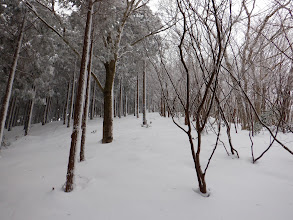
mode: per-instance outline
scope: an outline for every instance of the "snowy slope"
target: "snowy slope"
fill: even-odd
[[[176,127],[170,119],[162,118],[157,114],[148,114],[148,121],[152,121],[151,127],[147,128],[141,127],[141,120],[131,116],[114,120],[114,142],[110,144],[101,144],[102,119],[98,118],[89,122],[86,149],[86,162],[77,163],[75,191],[66,194],[61,190],[65,180],[69,151],[71,128],[67,128],[60,122],[53,122],[44,126],[36,125],[32,128],[30,137],[23,137],[21,128],[16,128],[11,133],[6,135],[12,143],[9,148],[1,150],[0,167],[0,220],[78,220],[82,219],[109,220],[186,220],[197,219],[214,220],[218,219],[233,220],[237,219],[293,220],[293,156],[277,145],[273,146],[271,150],[256,164],[251,164],[250,141],[246,130],[232,135],[234,145],[240,154],[240,159],[228,157],[223,147],[219,145],[207,174],[207,184],[211,191],[211,197],[205,198],[193,191],[197,186],[196,174],[194,170],[188,142],[186,135]],[[202,154],[203,168],[214,145],[215,135],[209,133],[204,135],[204,148]],[[270,141],[267,133],[263,132],[253,139],[257,156],[262,151]],[[280,134],[279,138],[293,150],[293,134]],[[224,133],[220,138],[227,143]]]

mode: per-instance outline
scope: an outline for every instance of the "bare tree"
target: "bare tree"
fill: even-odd
[[[212,111],[215,101],[218,88],[218,81],[224,54],[229,40],[232,24],[231,2],[224,1],[218,2],[211,0],[198,4],[194,1],[184,0],[177,0],[177,9],[182,21],[178,27],[181,27],[182,31],[177,28],[175,29],[178,44],[177,57],[173,60],[170,69],[165,61],[161,50],[161,66],[162,70],[157,70],[158,76],[161,84],[163,99],[166,103],[167,109],[171,116],[173,121],[188,137],[200,192],[205,195],[209,195],[205,179],[206,173],[217,146],[219,135],[216,141],[215,147],[204,170],[202,168],[200,158],[202,147],[202,135]],[[175,117],[177,113],[183,111],[185,117],[187,128],[182,126]],[[197,135],[197,140],[195,144],[192,132],[193,127]],[[194,124],[191,119],[192,114],[196,123]],[[198,68],[193,67],[195,60]],[[153,63],[153,67],[157,66]]]

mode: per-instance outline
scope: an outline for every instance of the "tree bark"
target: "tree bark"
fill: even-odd
[[[72,116],[74,102],[75,86],[76,75],[74,70],[73,77],[71,91],[70,107],[68,117],[67,123],[67,127],[70,127],[70,123]]]
[[[0,148],[3,141],[3,137],[5,121],[6,120],[7,112],[9,105],[10,98],[11,96],[13,83],[17,65],[18,60],[22,43],[24,31],[25,26],[26,16],[24,16],[21,28],[20,33],[18,37],[18,41],[16,49],[14,54],[12,67],[11,69],[7,83],[5,94],[3,100],[0,117]]]
[[[133,100],[133,107],[132,105],[133,109],[133,115],[136,116],[136,95],[134,92],[134,100],[133,98],[134,102]]]
[[[162,118],[163,116],[163,110],[164,112],[163,105],[163,92],[161,92],[160,106],[160,111]]]
[[[137,84],[136,88],[137,86],[136,93],[136,115],[138,119],[139,117],[139,76],[137,73]]]
[[[35,99],[35,95],[36,91],[35,86],[33,86],[33,96],[31,101],[30,99],[30,102],[28,114],[26,122],[25,130],[25,134],[24,134],[25,136],[29,134],[29,129],[30,131],[32,117],[34,104]]]
[[[17,125],[17,121],[19,113],[20,107],[21,106],[17,106],[15,115],[14,116],[12,124],[13,127]]]
[[[7,127],[8,131],[11,131],[12,127],[12,124],[16,108],[16,103],[17,99],[15,96],[12,100],[10,113],[8,119],[7,118],[8,122]]]
[[[52,98],[50,95],[49,97],[48,107],[46,119],[46,123],[49,123],[52,118],[52,101],[53,103]]]
[[[65,187],[65,192],[71,192],[73,189],[74,173],[75,167],[76,153],[76,149],[79,137],[80,130],[83,105],[84,97],[85,83],[87,75],[87,66],[89,58],[90,42],[92,23],[93,1],[89,0],[88,3],[88,8],[86,24],[85,32],[84,37],[83,50],[81,62],[79,81],[77,95],[75,105],[74,118],[73,129],[71,137],[71,144],[69,156],[69,160],[67,170],[66,182]]]
[[[56,106],[57,104],[56,108],[57,106],[55,114],[56,121],[59,121],[60,117],[60,112],[59,99],[57,95],[56,102]]]
[[[122,114],[123,111],[123,107],[122,100],[123,102],[122,97],[122,79],[120,79],[120,83],[118,84],[120,84],[119,93],[119,101],[118,112],[118,116],[120,119],[122,115],[123,113]]]
[[[116,111],[117,113],[116,109],[117,110],[116,106],[117,108],[117,102],[115,96],[113,96],[113,114],[115,118],[116,116]]]
[[[143,75],[143,125],[147,125],[146,114],[146,64],[144,60]]]
[[[46,121],[46,114],[48,106],[48,98],[46,98],[46,105],[44,106],[43,117],[42,121],[42,125],[45,125]],[[28,107],[29,109],[29,106]]]
[[[128,99],[127,95],[125,95],[125,99],[124,112],[124,116],[125,118],[128,114],[128,102],[127,97]]]
[[[29,112],[31,104],[31,100],[29,100],[27,105],[26,105],[24,117],[24,129],[26,132],[28,123]]]
[[[92,94],[91,105],[91,111],[90,118],[92,121],[95,115],[95,97],[96,83],[94,83],[93,88]]]
[[[112,92],[116,66],[117,56],[114,56],[116,57],[112,60],[108,62],[104,63],[104,64],[106,71],[106,81],[104,91],[104,111],[103,130],[103,136],[102,143],[111,143],[113,140],[113,98],[112,100],[113,95]]]
[[[166,101],[167,100],[163,99],[163,116],[166,117]]]
[[[84,151],[85,147],[86,135],[86,130],[88,118],[89,108],[90,97],[91,81],[91,69],[92,65],[93,47],[93,40],[94,28],[92,28],[91,37],[90,53],[88,65],[88,72],[86,86],[86,91],[84,105],[82,123],[82,127],[81,125],[82,131],[81,141],[80,152],[80,161],[84,161],[85,159]]]
[[[44,110],[43,119],[42,125],[45,125],[48,121],[48,115],[50,103],[50,95],[47,99],[46,97],[46,105]]]

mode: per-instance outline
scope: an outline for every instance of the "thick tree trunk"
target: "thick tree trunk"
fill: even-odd
[[[113,140],[113,98],[112,100],[113,95],[112,91],[113,89],[113,85],[115,74],[117,56],[115,56],[116,58],[108,62],[104,63],[104,64],[106,71],[106,79],[104,91],[104,110],[103,131],[103,136],[102,143],[111,143]]]
[[[71,144],[69,156],[65,188],[65,192],[69,192],[73,190],[74,173],[76,156],[76,149],[79,137],[80,130],[83,105],[84,97],[85,83],[87,75],[87,66],[89,58],[90,42],[92,23],[93,1],[89,0],[88,3],[88,8],[86,25],[84,37],[83,50],[81,62],[80,73],[79,79],[78,90],[75,105],[73,128],[71,139]]]
[[[18,37],[18,41],[16,49],[14,54],[12,67],[11,69],[7,83],[6,89],[1,109],[0,118],[0,148],[3,140],[4,127],[7,114],[7,112],[9,105],[10,98],[11,96],[13,83],[16,69],[20,51],[22,43],[24,31],[26,17],[24,17],[23,20],[22,25],[19,36]]]
[[[147,125],[146,114],[146,65],[144,60],[143,78],[143,125]]]
[[[67,94],[65,103],[64,107],[63,118],[63,125],[67,124],[66,123],[66,120],[68,109],[70,94],[70,82],[68,82],[67,89]]]

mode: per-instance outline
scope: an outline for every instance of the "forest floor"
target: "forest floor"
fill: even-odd
[[[110,144],[101,144],[102,128],[102,118],[97,118],[88,122],[86,151],[86,162],[76,163],[76,185],[74,191],[70,193],[63,192],[62,187],[65,181],[72,128],[67,128],[60,122],[52,122],[44,126],[39,124],[33,125],[30,136],[24,137],[22,128],[16,127],[10,132],[6,133],[6,137],[11,143],[9,147],[2,148],[0,154],[0,220],[147,220],[247,220],[277,220],[293,220],[293,156],[278,145],[274,145],[255,165],[251,163],[251,143],[247,131],[240,131],[236,134],[233,127],[232,132],[233,142],[240,155],[240,160],[233,156],[228,156],[222,144],[218,145],[206,175],[207,185],[210,191],[210,197],[204,197],[196,193],[198,186],[187,136],[167,118],[162,118],[156,113],[148,114],[149,128],[141,127],[141,116],[138,120],[133,116],[114,119],[114,141]],[[201,160],[203,170],[215,143],[216,136],[212,132],[204,133]],[[262,131],[253,138],[256,156],[260,154],[269,144],[270,138],[267,132]],[[279,134],[278,137],[293,151],[293,134]],[[221,140],[228,146],[224,128],[222,128]]]

